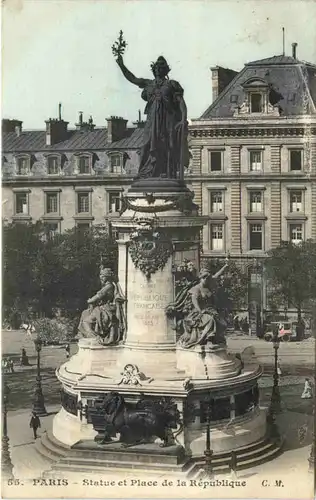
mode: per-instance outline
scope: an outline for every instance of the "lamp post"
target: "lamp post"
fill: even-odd
[[[310,454],[308,459],[309,465],[309,472],[313,472],[314,474],[315,468],[315,424],[315,404],[313,407],[312,417],[313,415],[313,421],[312,426],[313,424],[312,438],[312,442]]]
[[[7,429],[7,407],[9,396],[10,391],[7,385],[6,381],[4,381],[3,388],[3,420],[2,443],[2,453],[1,468],[3,476],[9,478],[13,478],[13,465],[11,459],[9,448],[9,439]]]
[[[282,410],[280,405],[281,401],[279,387],[278,362],[279,336],[278,338],[278,328],[277,325],[274,329],[273,336],[274,360],[273,386],[271,397],[270,406],[268,410],[267,419],[268,432],[273,441],[279,442],[280,438],[280,434],[276,421],[276,414]]]
[[[271,399],[271,405],[273,413],[277,413],[281,411],[281,400],[279,386],[278,362],[278,351],[280,343],[279,339],[278,330],[278,326],[275,326],[273,334],[273,338],[272,343],[273,341],[274,355],[274,366],[273,381],[273,385]]]
[[[42,390],[41,379],[40,358],[40,354],[42,346],[42,341],[38,335],[34,341],[35,348],[37,353],[37,368],[36,385],[34,393],[33,404],[33,411],[39,416],[43,416],[47,415],[47,413],[44,402],[44,398]]]
[[[206,448],[204,452],[205,458],[205,473],[208,478],[213,478],[212,461],[213,450],[211,449],[210,428],[211,417],[212,415],[212,409],[213,401],[210,396],[207,402],[207,410],[206,417],[207,415],[206,437]]]

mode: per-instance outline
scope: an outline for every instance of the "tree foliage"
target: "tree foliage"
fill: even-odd
[[[310,240],[299,244],[294,244],[290,242],[284,242],[277,248],[273,249],[269,252],[265,267],[267,276],[273,291],[272,295],[272,299],[278,304],[281,300],[288,305],[297,309],[298,315],[298,319],[300,319],[303,306],[310,303],[316,295],[316,242]]]
[[[219,309],[224,310],[228,312],[237,311],[245,307],[247,298],[248,282],[248,273],[234,261],[230,259],[229,266],[218,279],[218,287],[216,293],[216,304]],[[214,275],[225,263],[225,261],[218,259],[211,259],[203,262],[203,267],[207,268]]]
[[[59,309],[74,317],[86,306],[86,300],[99,288],[99,272],[100,264],[110,267],[116,272],[117,258],[117,245],[108,235],[106,226],[100,225],[92,227],[89,231],[81,232],[74,228],[53,238],[46,238],[44,228],[41,224],[13,224],[5,225],[3,229],[3,313],[5,319],[11,323],[17,323],[22,320],[30,320],[32,316],[52,316],[55,309]]]

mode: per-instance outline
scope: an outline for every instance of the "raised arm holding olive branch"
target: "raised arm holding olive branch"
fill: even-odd
[[[142,145],[138,178],[183,178],[183,168],[189,165],[189,154],[187,140],[187,110],[183,95],[183,89],[177,81],[169,79],[170,66],[162,55],[150,65],[155,79],[138,78],[125,66],[122,55],[125,48],[122,32],[116,45],[112,47],[117,63],[126,79],[131,83],[142,89],[142,99],[147,102],[144,113],[148,116],[143,131]]]

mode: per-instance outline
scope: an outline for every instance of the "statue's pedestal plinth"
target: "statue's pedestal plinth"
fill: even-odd
[[[186,258],[199,267],[200,232],[207,219],[198,215],[197,208],[192,202],[192,194],[183,183],[175,180],[152,179],[136,181],[125,197],[125,209],[120,217],[114,217],[110,222],[117,232],[119,251],[118,278],[126,298],[127,332],[123,343],[113,346],[102,346],[94,339],[79,340],[79,352],[57,370],[57,376],[63,386],[62,409],[55,417],[53,427],[54,438],[72,447],[73,454],[76,443],[88,441],[104,430],[105,416],[102,407],[105,397],[124,397],[125,411],[135,414],[142,405],[165,405],[169,408],[177,409],[177,415],[171,425],[176,445],[184,449],[184,462],[203,460],[206,443],[207,422],[210,418],[211,446],[218,464],[228,465],[231,459],[230,450],[236,450],[245,464],[253,465],[267,451],[265,415],[259,406],[257,381],[262,371],[257,367],[241,371],[239,361],[228,356],[225,346],[197,346],[187,349],[177,345],[174,324],[166,315],[166,307],[175,301],[174,268]],[[104,447],[105,467],[109,464]],[[148,469],[152,468],[148,460]]]
[[[237,376],[240,372],[240,362],[235,358],[229,357],[225,346],[215,346],[213,347],[197,345],[189,349],[178,346],[177,349],[177,368],[185,372],[187,376],[194,379],[211,380],[218,380]]]
[[[104,346],[98,342],[97,338],[81,338],[78,342],[78,352],[67,361],[68,362],[60,367],[65,374],[69,373],[72,377],[76,375],[81,379],[85,376],[98,373],[103,375],[116,368],[118,356],[121,350],[121,345],[108,346]]]

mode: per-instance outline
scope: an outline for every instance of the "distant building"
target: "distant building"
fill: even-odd
[[[203,258],[222,257],[228,253],[249,269],[249,283],[248,306],[252,329],[256,329],[265,309],[269,309],[268,290],[263,278],[264,258],[268,250],[279,245],[282,240],[300,241],[316,237],[316,66],[296,59],[296,44],[294,44],[292,57],[281,55],[248,63],[238,74],[223,68],[212,68],[213,102],[200,118],[192,121],[190,129],[190,146],[192,157],[192,170],[191,179],[197,203],[201,205],[201,214],[209,216],[209,223],[205,226],[203,234]]]
[[[268,250],[279,245],[282,240],[298,241],[316,237],[316,65],[300,61],[296,56],[296,43],[291,57],[282,55],[248,63],[238,72],[218,66],[211,68],[212,78],[213,102],[200,118],[191,121],[189,141],[191,160],[185,176],[188,187],[195,192],[195,202],[200,205],[200,212],[210,218],[203,231],[202,245],[204,259],[224,257],[228,253],[242,265],[248,266],[249,278],[248,309],[252,330],[256,329],[269,305],[268,290],[263,277],[264,258]],[[85,123],[81,112],[75,129],[70,129],[59,113],[59,118],[46,120],[45,131],[24,131],[20,120],[3,120],[2,183],[2,212],[4,220],[21,222],[43,220],[51,234],[77,226],[83,228],[110,220],[111,214],[119,212],[122,194],[129,186],[138,170],[143,124],[140,117],[133,127],[127,127],[127,120],[119,117],[108,118],[106,128],[95,127],[92,117]]]
[[[76,226],[83,227],[105,222],[110,214],[120,211],[121,194],[130,184],[138,169],[143,122],[139,119],[133,128],[127,128],[127,121],[119,117],[112,117],[107,120],[107,128],[96,128],[91,117],[87,123],[80,112],[76,129],[68,130],[68,123],[61,118],[46,120],[46,130],[35,131],[23,130],[21,120],[2,120],[3,143],[2,158],[3,205],[2,210],[3,218],[8,221],[43,221],[51,233],[59,232]]]

